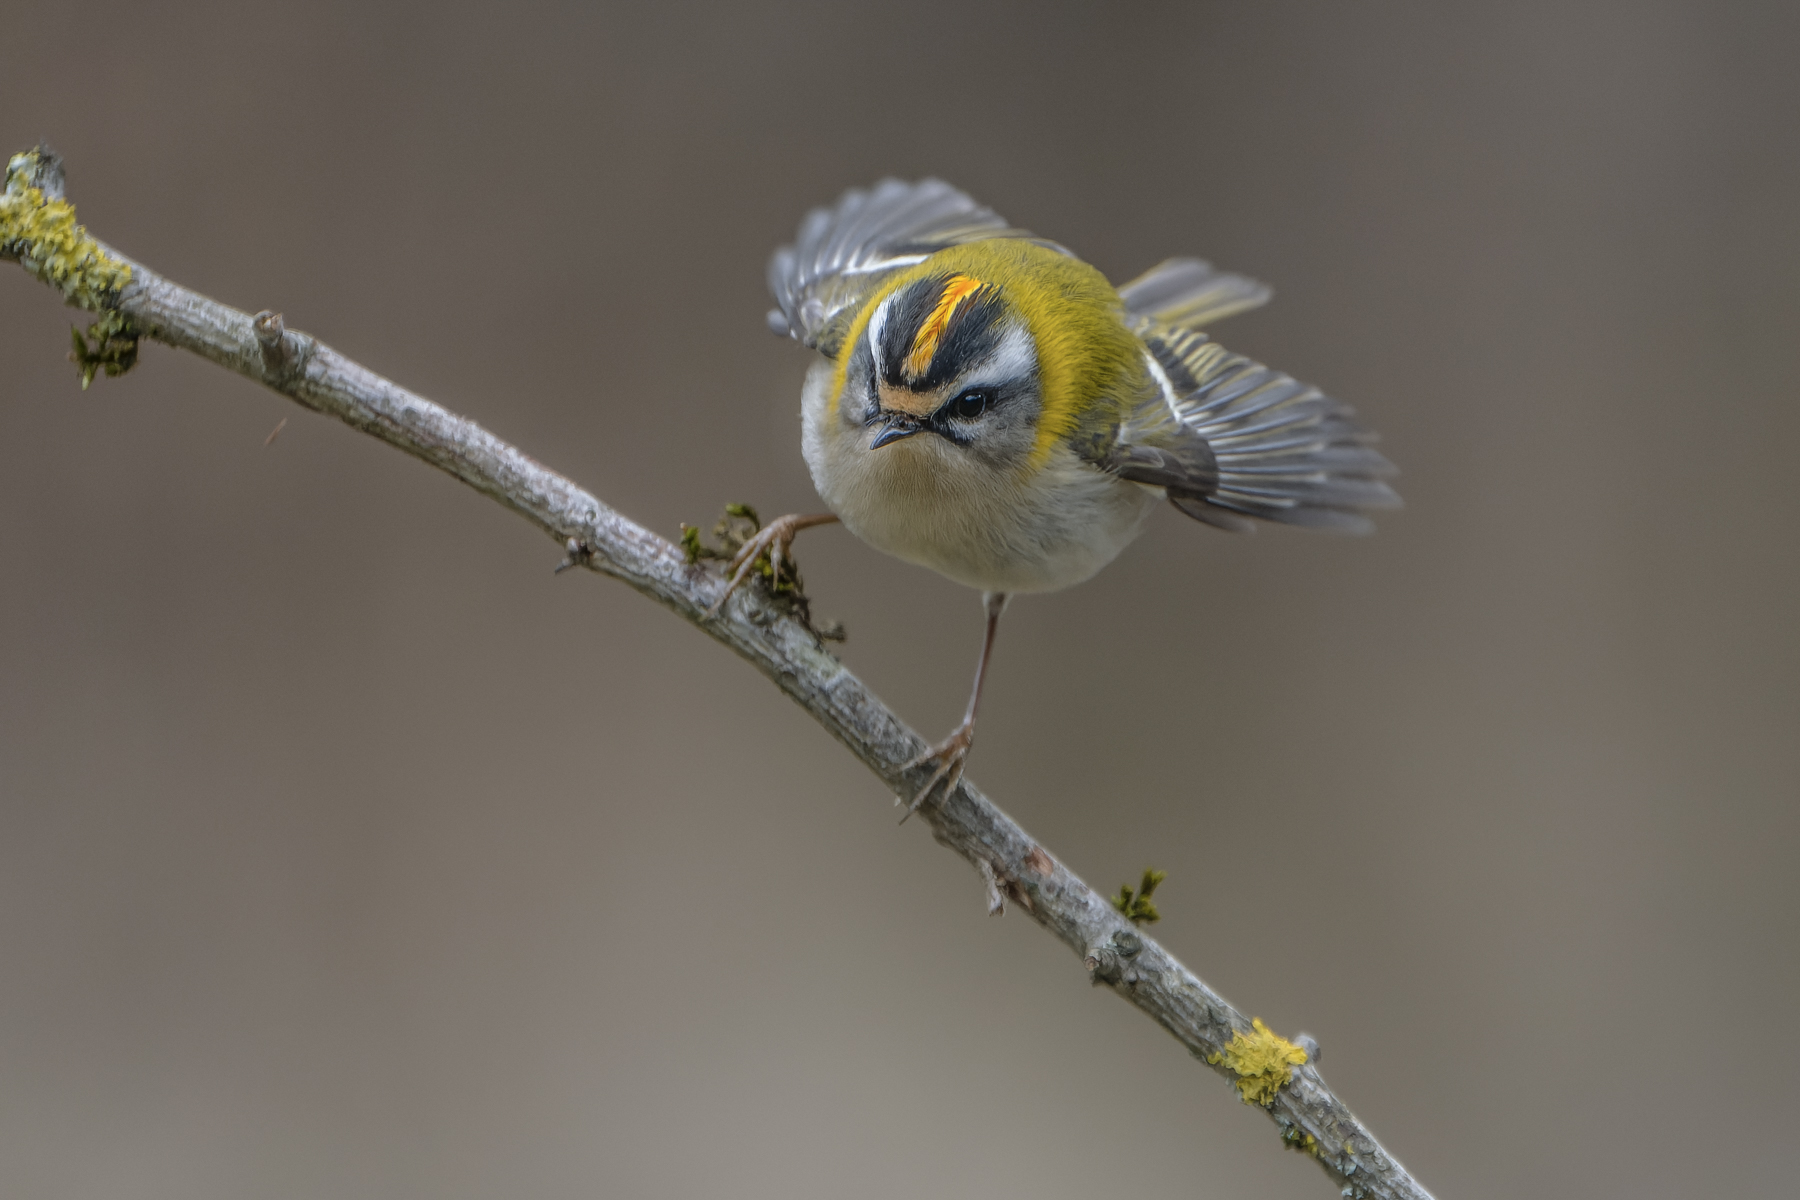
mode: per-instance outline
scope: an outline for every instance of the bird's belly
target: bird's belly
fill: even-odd
[[[1051,592],[1086,580],[1112,560],[1137,534],[1155,498],[1132,485],[1109,481],[1112,497],[1075,491],[1042,493],[1027,503],[996,502],[991,495],[945,489],[930,497],[872,487],[837,488],[827,501],[851,530],[873,546],[902,559],[932,569],[957,582],[989,592]],[[896,494],[911,502],[901,510],[892,502]]]
[[[876,548],[987,592],[1045,592],[1067,587],[1091,577],[1135,538],[1158,494],[1101,472],[1060,447],[1043,468],[1021,475],[997,471],[935,434],[923,433],[871,452],[866,431],[845,427],[817,401],[809,378],[804,449],[818,493],[851,531]]]

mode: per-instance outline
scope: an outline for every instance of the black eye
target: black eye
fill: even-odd
[[[982,389],[970,389],[957,396],[950,405],[953,416],[965,420],[972,420],[982,415],[991,404],[991,393]]]

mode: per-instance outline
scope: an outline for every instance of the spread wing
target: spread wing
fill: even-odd
[[[1358,425],[1350,407],[1305,384],[1223,348],[1196,331],[1144,321],[1139,330],[1161,373],[1162,393],[1133,413],[1096,463],[1126,478],[1164,488],[1177,509],[1203,522],[1238,531],[1254,528],[1249,518],[1356,533],[1373,530],[1367,511],[1400,507],[1399,498],[1386,482],[1396,470],[1373,446],[1376,436]]]
[[[1199,329],[1211,322],[1266,304],[1273,294],[1268,286],[1249,278],[1215,270],[1209,263],[1198,259],[1175,258],[1162,263],[1117,289],[1129,315],[1177,329]]]
[[[802,221],[795,244],[778,249],[768,265],[768,283],[778,306],[768,316],[770,328],[834,357],[862,301],[894,272],[913,266],[938,251],[951,246],[994,237],[1032,238],[1044,245],[1055,245],[1008,225],[1002,218],[944,182],[930,178],[913,185],[889,178],[866,190],[850,190],[831,208],[815,209]]]

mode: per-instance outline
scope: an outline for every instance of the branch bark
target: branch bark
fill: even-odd
[[[703,565],[690,565],[676,546],[632,522],[582,488],[481,427],[361,366],[305,334],[286,329],[279,313],[246,314],[179,285],[95,241],[98,254],[130,269],[129,283],[77,293],[42,270],[10,219],[0,229],[0,256],[18,260],[80,307],[124,317],[126,332],[188,350],[434,465],[522,516],[565,547],[569,562],[620,580],[679,615],[750,662],[838,739],[897,795],[913,795],[929,768],[900,769],[927,745],[817,641],[810,630],[754,587],[740,589],[717,618],[706,618],[726,583]],[[936,839],[978,868],[996,909],[1008,898],[1076,953],[1095,986],[1104,985],[1151,1017],[1194,1055],[1259,1100],[1287,1145],[1312,1156],[1345,1196],[1401,1200],[1431,1199],[1328,1087],[1317,1068],[1318,1046],[1302,1036],[1273,1066],[1257,1067],[1251,1050],[1271,1044],[1266,1030],[1246,1017],[1131,923],[967,781],[918,811]],[[53,156],[42,150],[38,163],[8,170],[7,201],[61,202],[61,171]]]

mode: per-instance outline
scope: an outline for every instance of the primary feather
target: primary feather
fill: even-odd
[[[1205,261],[1190,258],[1176,258],[1167,260],[1117,290],[1127,312],[1172,328],[1198,329],[1210,323],[1266,304],[1273,294],[1266,285],[1246,277],[1218,271]]]
[[[1365,511],[1399,507],[1400,499],[1386,482],[1396,470],[1373,446],[1376,436],[1354,422],[1354,409],[1311,386],[1227,350],[1196,331],[1146,322],[1139,333],[1163,373],[1168,406],[1179,425],[1155,419],[1133,444],[1129,425],[1120,440],[1124,446],[1177,447],[1196,439],[1204,443],[1212,461],[1197,479],[1162,483],[1177,508],[1198,520],[1232,529],[1247,528],[1245,517],[1342,532],[1365,533],[1374,528]]]

